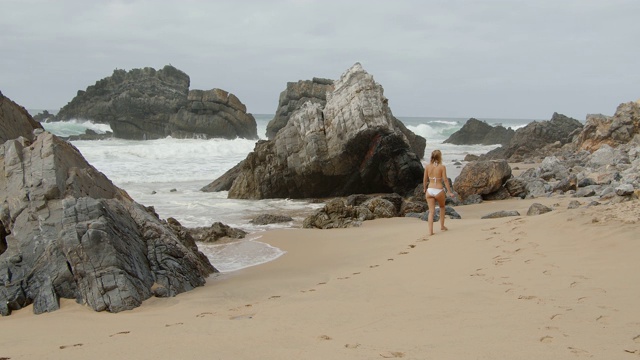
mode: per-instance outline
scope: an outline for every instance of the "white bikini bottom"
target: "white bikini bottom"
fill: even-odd
[[[427,193],[432,196],[434,197],[439,194],[439,193],[443,191],[443,189],[433,188],[427,188]]]

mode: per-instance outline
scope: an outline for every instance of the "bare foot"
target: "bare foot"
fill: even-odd
[[[446,231],[449,229],[447,227],[443,226],[441,228],[442,231]]]
[[[436,235],[432,232],[428,235],[431,236]]]

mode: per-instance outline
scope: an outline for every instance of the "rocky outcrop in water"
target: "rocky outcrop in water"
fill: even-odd
[[[512,128],[507,129],[500,125],[492,126],[483,121],[471,118],[464,124],[462,128],[455,132],[443,142],[458,145],[473,145],[477,144],[488,145],[492,145],[496,144],[505,145],[509,143],[515,132]]]
[[[482,160],[499,159],[506,159],[512,162],[519,162],[530,158],[541,159],[552,154],[561,148],[564,144],[570,144],[573,140],[573,136],[578,134],[582,130],[583,126],[579,121],[554,112],[550,121],[535,121],[522,128],[516,130],[508,145],[495,149],[480,157]]]
[[[228,196],[232,198],[256,199],[271,198],[304,198],[342,196],[358,193],[394,193],[404,194],[413,190],[422,180],[423,168],[418,155],[413,152],[408,139],[396,126],[396,121],[389,108],[381,86],[357,63],[342,75],[334,84],[334,90],[327,94],[326,105],[309,101],[290,115],[286,126],[279,130],[273,140],[258,141],[252,153],[230,174],[222,175],[227,178],[234,176]],[[218,183],[226,183],[218,179]]]
[[[110,125],[115,137],[129,139],[154,139],[169,136],[180,138],[215,138],[257,138],[257,129],[255,120],[252,115],[246,112],[246,108],[237,97],[223,90],[215,89],[207,91],[197,90],[189,91],[190,79],[188,75],[172,66],[168,65],[159,71],[149,67],[128,71],[116,69],[111,76],[98,81],[84,91],[78,91],[77,96],[61,109],[56,116],[56,120],[85,119]]]
[[[23,115],[19,109],[8,111],[4,108],[0,118],[0,136],[4,139],[11,137],[0,146],[0,250],[0,312],[4,316],[33,303],[35,314],[57,310],[60,298],[73,299],[98,311],[117,312],[134,308],[151,296],[173,296],[204,284],[206,276],[216,271],[191,239],[178,236],[151,208],[146,208],[132,200],[126,192],[113,185],[109,179],[86,162],[77,149],[67,142],[33,125],[32,133],[18,136],[5,132],[5,125],[19,123],[25,128],[34,120],[6,117],[12,114]]]

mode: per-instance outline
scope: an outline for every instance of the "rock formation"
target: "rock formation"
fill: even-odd
[[[41,125],[30,116],[27,110],[7,98],[0,92],[0,119],[3,119],[0,122],[0,144],[1,144],[10,139],[14,139],[19,137],[23,137],[28,139],[32,139],[32,133],[34,129],[43,129]]]
[[[457,145],[476,145],[474,144],[491,145],[495,144],[506,145],[509,143],[515,132],[512,128],[507,129],[500,125],[492,126],[483,121],[471,118],[464,124],[462,128],[457,131],[444,141],[443,143],[449,143]]]
[[[464,200],[471,195],[480,195],[484,198],[500,190],[506,182],[512,175],[511,169],[508,163],[504,160],[496,160],[492,161],[478,161],[467,164],[462,170],[460,174],[456,179],[453,186],[453,190]]]
[[[0,138],[7,139],[0,147],[0,264],[0,314],[4,315],[33,303],[35,314],[59,309],[59,298],[73,299],[98,311],[117,312],[134,308],[151,296],[172,296],[204,284],[206,275],[216,271],[192,240],[179,236],[149,208],[144,207],[131,199],[126,192],[116,187],[104,175],[88,164],[76,148],[67,142],[41,129],[29,115],[15,106],[8,110],[3,103],[0,115]],[[7,124],[18,124],[23,130],[30,124],[33,132],[19,135],[5,131]]]
[[[613,117],[601,115],[588,115],[586,121],[584,128],[581,133],[577,136],[575,143],[578,148],[593,152],[605,144],[613,147],[630,142],[636,134],[640,134],[640,103],[636,102],[627,102],[619,105]]]
[[[308,101],[290,115],[287,124],[277,132],[273,140],[258,141],[254,149],[241,164],[222,178],[234,177],[228,195],[231,198],[259,199],[266,198],[302,198],[344,196],[356,193],[392,193],[405,194],[413,190],[422,180],[423,168],[418,155],[413,152],[408,139],[399,128],[389,108],[381,86],[359,64],[355,64],[333,85],[334,90],[327,94],[324,108],[319,102]],[[230,182],[217,179],[217,183],[222,184]]]
[[[152,68],[135,69],[128,71],[116,69],[111,76],[98,81],[84,91],[78,91],[77,96],[61,109],[56,116],[56,120],[86,119],[102,123],[110,124],[115,137],[129,139],[154,139],[169,136],[180,138],[191,137],[211,138],[215,137],[232,138],[240,137],[253,139],[257,138],[257,129],[255,120],[251,114],[246,113],[246,108],[237,97],[223,90],[215,89],[207,91],[197,90],[189,91],[190,79],[188,75],[172,66],[168,65],[159,71]]]
[[[311,80],[301,80],[297,82],[288,82],[285,90],[280,93],[279,102],[274,118],[267,124],[266,134],[267,139],[273,139],[278,131],[286,125],[292,113],[303,106],[306,102],[317,103],[324,107],[326,103],[326,93],[333,91],[333,80],[320,78],[314,78]]]
[[[579,121],[554,112],[550,121],[535,121],[522,128],[516,130],[508,145],[492,150],[480,158],[484,160],[495,159],[506,159],[512,162],[518,162],[531,157],[543,158],[552,154],[564,145],[572,142],[574,135],[581,131],[583,126]]]
[[[324,109],[327,102],[327,94],[335,91],[334,81],[329,79],[313,78],[313,80],[303,80],[296,82],[291,82],[287,83],[287,87],[280,95],[278,108],[274,117],[267,126],[266,134],[268,139],[273,139],[279,130],[285,127],[294,111],[301,109],[308,102],[314,104],[319,104],[320,109]],[[399,120],[392,115],[390,109],[387,109],[387,116],[391,119],[391,124],[395,131],[400,132],[407,138],[413,152],[421,158],[424,156],[424,150],[426,146],[426,140],[411,131]],[[386,105],[386,99],[384,99]]]

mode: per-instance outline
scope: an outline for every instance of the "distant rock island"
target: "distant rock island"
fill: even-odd
[[[410,131],[394,117],[383,94],[383,88],[357,62],[336,81],[318,79],[287,84],[287,89],[281,94],[277,114],[268,127],[271,140],[259,141],[247,158],[224,175],[202,190],[207,191],[229,190],[229,198],[257,199],[270,198],[305,198],[349,195],[359,193],[397,193],[403,195],[412,192],[422,180],[423,168],[420,160],[424,155],[426,140]]]
[[[492,126],[483,121],[471,117],[463,126],[463,127],[454,133],[442,143],[448,143],[456,145],[474,145],[478,144],[485,145],[492,145],[496,144],[505,145],[509,143],[515,132],[513,129],[503,127],[502,125]]]
[[[111,76],[98,81],[83,91],[78,91],[77,95],[54,116],[48,119],[57,120],[84,119],[109,124],[115,137],[127,139],[155,139],[169,136],[177,138],[222,138],[231,139],[238,138],[257,139],[257,126],[254,116],[246,112],[246,106],[234,95],[220,89],[202,90],[189,90],[190,76],[170,65],[158,70],[148,67],[127,71],[117,68]]]

